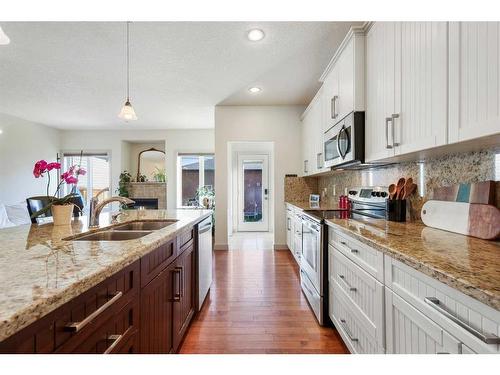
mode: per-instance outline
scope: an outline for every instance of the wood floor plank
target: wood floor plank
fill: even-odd
[[[319,326],[300,288],[298,267],[289,251],[258,250],[250,251],[215,251],[214,260],[214,283],[202,309],[195,318],[180,349],[180,353],[201,354],[287,354],[348,353],[347,349],[334,328]]]

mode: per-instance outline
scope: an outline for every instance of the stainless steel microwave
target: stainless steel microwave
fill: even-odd
[[[365,112],[352,112],[336,124],[324,134],[324,158],[326,167],[339,168],[358,165],[364,163],[364,149],[365,145],[364,136]]]

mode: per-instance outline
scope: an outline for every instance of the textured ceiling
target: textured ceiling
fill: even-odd
[[[107,22],[13,22],[2,22],[1,26],[12,41],[8,46],[0,46],[0,112],[60,128],[95,128],[162,129],[213,128],[214,105],[272,105],[305,104],[311,99],[318,87],[318,78],[352,23],[330,22],[135,22],[130,25],[131,63],[131,101],[140,120],[126,124],[117,117],[125,98],[126,81],[125,56],[125,23]],[[246,39],[246,30],[257,26],[265,31],[266,37],[262,42],[251,42]],[[256,84],[264,90],[258,95],[248,93],[247,89]]]

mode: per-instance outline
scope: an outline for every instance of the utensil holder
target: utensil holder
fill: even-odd
[[[390,200],[389,198],[386,202],[386,219],[390,221],[399,222],[406,222],[406,200],[396,199]]]

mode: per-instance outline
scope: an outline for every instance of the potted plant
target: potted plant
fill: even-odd
[[[57,186],[53,195],[49,194],[51,176],[50,173],[53,170],[59,171],[61,168],[61,164],[57,162],[53,162],[49,163],[44,160],[36,161],[33,171],[34,178],[42,178],[47,176],[47,186],[46,191],[48,204],[38,211],[33,213],[31,217],[35,218],[45,213],[50,210],[52,213],[54,225],[68,225],[71,223],[72,215],[75,205],[72,201],[79,196],[75,191],[79,176],[86,174],[86,170],[78,165],[73,165],[65,172],[61,174]],[[65,184],[68,185],[72,185],[71,193],[59,198],[61,190]]]

